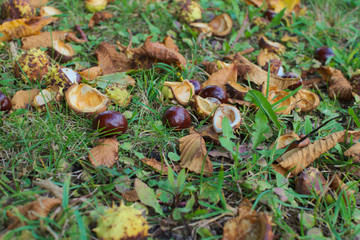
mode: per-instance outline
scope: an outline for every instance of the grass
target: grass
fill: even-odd
[[[199,1],[204,10],[204,20],[209,20],[213,14],[228,12],[234,21],[234,28],[228,37],[222,38],[211,37],[199,42],[195,33],[185,25],[177,26],[176,5],[171,1],[144,4],[140,1],[115,0],[106,8],[116,16],[91,30],[86,27],[91,14],[83,10],[83,1],[75,0],[49,2],[65,13],[58,22],[45,30],[65,30],[79,24],[88,36],[89,42],[82,44],[71,43],[79,55],[65,66],[77,69],[97,65],[94,50],[103,40],[114,44],[118,41],[127,46],[130,36],[127,29],[133,33],[133,48],[141,45],[148,35],[154,35],[153,40],[161,40],[168,34],[174,36],[181,52],[191,62],[188,68],[181,71],[165,64],[159,64],[152,69],[130,73],[136,82],[131,103],[128,107],[111,106],[110,109],[124,113],[129,121],[129,130],[117,138],[120,143],[119,160],[113,168],[93,167],[86,157],[100,135],[91,129],[92,120],[78,116],[63,103],[39,112],[28,109],[9,113],[0,113],[0,235],[5,234],[8,221],[7,211],[43,196],[54,197],[51,193],[35,184],[39,179],[48,180],[63,190],[62,209],[38,220],[27,220],[27,225],[8,232],[4,239],[20,238],[57,239],[95,239],[96,221],[107,208],[125,201],[121,193],[126,189],[133,189],[136,177],[153,189],[161,204],[161,209],[156,211],[150,207],[137,202],[135,207],[145,210],[150,227],[151,239],[221,239],[224,225],[232,216],[232,212],[245,197],[251,201],[255,210],[267,212],[272,218],[274,235],[279,239],[356,239],[360,237],[359,176],[348,170],[350,166],[359,170],[359,165],[343,155],[349,145],[341,144],[324,154],[315,161],[313,166],[319,168],[326,178],[336,171],[348,186],[355,191],[354,199],[348,199],[333,193],[333,199],[325,199],[316,195],[308,196],[296,193],[294,178],[287,179],[273,171],[270,165],[282,152],[269,150],[270,144],[286,130],[292,130],[299,134],[307,134],[327,120],[348,113],[349,107],[344,108],[335,100],[329,98],[325,88],[313,89],[321,98],[321,103],[313,112],[304,114],[293,111],[291,115],[277,116],[273,112],[277,107],[270,104],[255,91],[247,96],[260,106],[261,110],[255,111],[246,107],[241,108],[244,123],[237,133],[225,132],[221,141],[222,147],[207,142],[207,151],[218,150],[229,151],[233,159],[225,157],[211,157],[215,174],[210,176],[184,171],[163,176],[138,160],[144,157],[154,158],[171,166],[179,164],[178,139],[188,134],[188,130],[174,132],[162,125],[162,114],[171,103],[162,97],[160,89],[164,81],[177,81],[181,78],[206,80],[207,76],[198,64],[205,60],[215,60],[252,46],[256,51],[245,56],[255,62],[258,52],[257,35],[264,34],[274,41],[279,41],[286,32],[300,39],[298,43],[288,43],[283,59],[284,69],[299,72],[314,65],[313,52],[318,46],[327,45],[335,50],[335,56],[330,65],[339,69],[348,77],[360,67],[359,18],[360,1],[310,0],[303,3],[307,8],[305,16],[293,16],[293,20],[267,29],[261,29],[251,25],[247,26],[240,40],[233,44],[247,11],[250,19],[262,15],[259,9],[247,5],[242,1]],[[9,45],[0,49],[0,90],[11,97],[16,91],[40,86],[22,83],[13,76]],[[333,132],[346,129],[358,129],[355,118],[347,116],[332,121],[311,136],[311,140],[317,140]],[[284,191],[288,201],[283,201],[274,193],[274,187]],[[195,114],[191,111],[194,128],[198,128],[205,123],[197,119]],[[359,104],[352,106],[355,117],[360,115]],[[233,148],[244,149],[241,153]]]

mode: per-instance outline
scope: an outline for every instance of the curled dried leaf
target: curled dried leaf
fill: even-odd
[[[26,18],[18,19],[6,22],[1,25],[0,26],[0,31],[3,35],[4,36],[0,36],[0,41],[11,41],[12,39],[26,37],[33,35],[39,34],[41,29],[52,22],[56,19],[52,17],[33,17],[31,18]]]
[[[354,195],[355,193],[355,191],[349,188],[340,178],[337,174],[334,174],[331,180],[330,181],[330,188],[338,193],[342,191],[344,191],[348,198]],[[344,197],[345,199],[345,196]]]
[[[37,200],[18,207],[15,211],[11,211],[13,212],[7,211],[6,213],[11,223],[8,225],[7,229],[14,229],[24,225],[26,225],[26,223],[21,220],[18,216],[18,214],[25,216],[27,219],[31,220],[35,220],[39,218],[40,217],[46,217],[53,208],[60,205],[62,202],[62,200],[57,198],[41,198]]]
[[[38,95],[40,91],[39,89],[33,89],[31,90],[20,90],[17,92],[16,92],[11,101],[12,103],[12,108],[13,110],[20,109],[25,109],[29,107],[31,102],[32,102],[36,95]]]
[[[296,105],[296,106],[300,108],[302,112],[309,112],[315,109],[319,105],[320,101],[320,100],[317,94],[314,93],[309,90],[305,89],[300,89],[295,95],[296,100],[298,101]]]
[[[180,165],[182,168],[186,168],[193,172],[200,173],[204,172],[205,173],[213,173],[213,166],[207,154],[207,150],[205,144],[205,142],[201,135],[197,133],[193,133],[184,137],[180,138],[180,153],[181,151],[180,160]]]
[[[341,101],[347,102],[352,100],[353,96],[352,92],[353,88],[349,82],[344,76],[340,70],[334,69],[330,67],[322,67],[318,69],[318,72],[327,80],[329,84],[328,93],[330,98],[334,98],[336,97]]]
[[[220,145],[219,138],[220,135],[215,130],[212,125],[207,125],[209,126],[204,126],[204,127],[200,129],[199,133],[207,142],[211,142],[217,145]]]
[[[111,13],[107,12],[97,12],[93,14],[93,15],[89,21],[88,27],[91,29],[96,25],[97,25],[101,22],[112,18],[115,16]]]
[[[88,81],[93,80],[102,75],[103,72],[101,67],[99,66],[96,66],[86,69],[79,70],[78,72],[84,79]]]
[[[50,1],[48,0],[29,0],[30,4],[36,8],[40,8],[41,6],[45,5]]]
[[[179,50],[178,46],[174,43],[174,41],[170,36],[166,36],[163,41],[163,44],[168,48],[172,49],[177,52],[179,51]]]
[[[354,162],[360,163],[360,143],[357,143],[351,147],[346,151],[345,150],[344,155],[352,158]]]
[[[231,64],[231,65],[225,67],[215,72],[210,76],[208,80],[203,83],[202,86],[204,88],[207,86],[211,86],[215,85],[220,87],[224,89],[225,91],[225,84],[229,82],[231,82],[235,83],[237,80],[237,67],[235,64]]]
[[[42,32],[38,35],[31,36],[22,38],[22,42],[23,44],[21,48],[24,49],[38,48],[43,47],[43,48],[52,46],[53,41],[59,40],[64,41],[66,38],[67,31],[54,31],[52,32]]]
[[[223,231],[223,240],[240,240],[272,240],[273,236],[271,224],[271,218],[266,214],[262,212],[258,213],[251,209],[252,206],[248,199],[244,199],[239,206],[238,211],[238,215],[225,223]]]
[[[115,139],[117,138],[104,138],[99,140],[99,145],[91,149],[88,156],[90,161],[92,165],[96,167],[102,165],[109,166],[107,167],[112,167],[116,162],[118,158],[118,152],[119,142]]]
[[[314,161],[324,153],[334,147],[337,143],[341,143],[347,138],[354,135],[354,138],[359,138],[360,134],[360,131],[343,131],[335,132],[323,138],[318,140],[311,143],[305,147],[301,148],[295,148],[283,154],[277,161],[281,163],[277,164],[286,171],[291,171],[292,176],[295,176],[301,172],[307,167]]]
[[[160,162],[153,158],[142,158],[144,159],[140,159],[143,163],[151,167],[157,171],[158,172],[162,174],[160,175],[167,175],[168,173],[168,168],[165,163]]]
[[[233,60],[237,67],[237,73],[240,77],[246,81],[250,80],[252,82],[260,86],[265,84],[266,82],[267,84],[268,75],[267,71],[265,71],[258,66],[252,63],[244,57],[237,53],[234,58],[234,60]],[[287,89],[290,86],[297,84],[300,82],[300,78],[284,78],[277,76],[273,74],[270,74],[269,85],[272,86],[277,86],[279,90]]]

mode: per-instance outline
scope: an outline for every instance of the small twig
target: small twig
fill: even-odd
[[[73,33],[67,33],[66,36],[66,40],[68,41],[72,41],[78,43],[82,43],[87,42],[83,39],[80,39],[76,37]]]
[[[133,35],[130,29],[128,28],[127,30],[130,35],[130,40],[128,45],[126,49],[126,51],[129,51],[131,48],[133,39]]]
[[[232,49],[238,41],[245,30],[246,27],[248,23],[248,10],[246,14],[246,15],[242,23],[242,25],[238,33],[234,42],[231,47]]]
[[[75,25],[75,29],[80,33],[82,40],[84,40],[86,43],[88,40],[85,33],[83,31],[80,26],[81,25]]]

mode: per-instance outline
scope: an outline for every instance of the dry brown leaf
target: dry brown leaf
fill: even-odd
[[[288,33],[286,33],[281,37],[281,41],[284,42],[296,42],[297,44],[298,40],[296,36],[289,36]]]
[[[41,198],[37,200],[18,207],[16,211],[11,211],[13,212],[7,211],[6,213],[11,223],[8,225],[7,229],[11,230],[17,228],[21,226],[26,225],[26,222],[21,221],[21,219],[16,215],[20,214],[24,216],[28,219],[31,220],[35,220],[39,218],[40,217],[46,217],[51,210],[53,208],[60,205],[62,202],[62,200],[57,198]]]
[[[334,147],[337,143],[341,143],[347,138],[353,135],[355,139],[360,137],[360,131],[347,131],[343,131],[335,132],[323,138],[318,140],[311,143],[307,146],[302,148],[295,148],[285,153],[279,158],[276,160],[280,163],[278,165],[287,171],[291,170],[292,176],[295,176],[301,172],[314,161],[324,153]]]
[[[52,46],[52,42],[58,40],[65,41],[67,32],[65,31],[55,31],[53,32],[42,32],[38,35],[31,36],[22,38],[22,42],[23,44],[21,48],[27,50],[33,48],[47,47],[51,47]]]
[[[88,81],[93,80],[102,75],[103,72],[101,67],[99,66],[96,66],[86,69],[79,70],[78,72],[84,79]]]
[[[352,158],[354,162],[359,163],[360,163],[360,143],[357,143],[351,147],[346,151],[345,151],[344,155]]]
[[[237,73],[240,77],[246,81],[249,79],[251,81],[255,83],[260,86],[267,83],[267,75],[269,74],[258,66],[252,63],[244,57],[239,54],[236,54],[234,58],[234,63],[236,64],[237,68]],[[300,78],[284,78],[270,74],[270,78],[269,83],[270,86],[277,86],[279,90],[283,90],[286,89],[291,86],[297,84],[300,80]]]
[[[176,64],[181,67],[187,66],[187,62],[183,55],[182,55],[173,49],[167,47],[163,44],[158,42],[151,42],[151,36],[149,36],[146,40],[144,44],[144,46],[146,50],[150,57],[152,57],[162,62],[169,64]]]
[[[96,25],[97,25],[101,22],[106,20],[109,19],[113,18],[115,16],[111,13],[107,12],[97,12],[93,14],[93,15],[89,21],[88,27],[91,29]]]
[[[172,49],[177,52],[179,51],[179,50],[178,46],[174,43],[173,39],[169,36],[166,36],[163,41],[163,44],[168,48]]]
[[[40,91],[39,89],[34,89],[30,90],[20,90],[17,92],[16,92],[11,101],[12,103],[12,108],[13,110],[20,109],[26,109],[28,108],[35,97],[37,95],[41,92]]]
[[[248,199],[244,199],[239,206],[238,211],[238,215],[225,223],[223,231],[223,240],[272,240],[274,236],[273,236],[271,224],[271,218],[266,214],[262,212],[257,212],[251,209],[252,206]]]
[[[118,52],[114,46],[108,43],[101,43],[95,51],[95,54],[98,60],[98,65],[102,68],[104,76],[105,75],[106,75],[117,72],[125,72],[130,70],[133,69],[131,60],[127,57],[124,53]]]
[[[204,88],[207,86],[214,85],[218,86],[224,89],[225,91],[225,84],[229,82],[234,83],[238,82],[237,81],[237,68],[236,64],[231,64],[230,66],[223,68],[217,71],[210,76],[208,80],[203,83],[202,86]]]
[[[89,155],[88,154],[89,159],[93,166],[95,166],[104,165],[109,167],[113,166],[118,158],[118,152],[119,142],[115,139],[117,138],[104,138],[99,140],[100,145],[97,146],[91,149]]]
[[[20,38],[29,36],[39,34],[41,29],[45,26],[54,21],[55,21],[55,18],[51,17],[31,17],[33,18],[28,18],[18,19],[6,22],[1,25],[0,26],[0,31],[3,35],[4,36],[0,36],[0,41],[9,41],[16,38]]]
[[[219,133],[216,133],[216,132],[212,125],[207,125],[209,126],[204,126],[204,127],[200,129],[199,133],[205,140],[213,143],[217,145],[220,145],[219,138]]]
[[[318,69],[318,71],[322,76],[324,78],[328,81],[329,85],[328,92],[330,98],[334,98],[337,97],[340,101],[344,101],[347,102],[352,100],[353,96],[352,92],[353,88],[349,82],[344,76],[341,71],[330,67],[322,67]]]
[[[330,188],[338,193],[342,191],[344,191],[348,198],[354,195],[355,193],[355,191],[349,188],[340,178],[337,174],[334,174],[330,182]]]
[[[142,158],[144,159],[140,159],[143,163],[153,168],[162,175],[167,175],[168,173],[168,168],[165,163],[162,163],[153,158]]]
[[[180,138],[180,153],[181,151],[180,160],[180,165],[182,168],[186,168],[193,172],[200,173],[202,172],[207,173],[213,173],[213,167],[211,162],[207,154],[207,151],[203,137],[197,133],[193,133],[184,137]]]
[[[36,8],[40,8],[41,6],[45,5],[50,1],[48,0],[29,0],[29,2],[32,6]]]
[[[131,202],[135,202],[140,200],[140,199],[136,191],[137,190],[130,190],[132,191],[128,191],[124,193],[121,193],[121,195],[126,201]]]

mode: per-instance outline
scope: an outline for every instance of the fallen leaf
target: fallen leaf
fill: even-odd
[[[281,41],[284,42],[296,42],[297,44],[298,40],[296,36],[289,36],[288,33],[286,33],[281,37]]]
[[[239,54],[236,54],[233,60],[237,67],[237,73],[243,80],[247,82],[248,80],[260,86],[263,85],[267,84],[268,75],[267,71],[265,71],[258,66],[252,63],[244,57]],[[280,90],[286,89],[291,86],[297,84],[300,80],[300,78],[284,78],[277,76],[273,74],[270,74],[269,85],[272,86],[276,86]]]
[[[144,159],[140,159],[143,163],[153,168],[162,175],[167,175],[168,173],[168,166],[167,168],[166,164],[160,162],[153,158],[142,158]]]
[[[53,198],[41,198],[37,200],[18,207],[15,211],[7,211],[6,214],[9,219],[11,223],[8,225],[7,229],[11,230],[20,227],[27,224],[23,221],[18,217],[18,214],[25,216],[27,219],[31,220],[35,220],[39,218],[40,217],[46,217],[51,210],[53,208],[60,205],[63,201],[61,199]]]
[[[219,138],[220,135],[215,130],[212,125],[209,125],[205,126],[199,130],[199,134],[207,141],[211,142],[217,145],[220,145]]]
[[[182,168],[186,168],[193,172],[200,173],[202,172],[207,173],[213,173],[213,168],[212,163],[207,155],[207,151],[204,140],[200,134],[196,133],[191,134],[184,137],[180,138],[180,153],[181,151],[180,160],[180,165]]]
[[[352,92],[353,88],[349,82],[344,76],[341,71],[330,67],[322,67],[318,69],[318,71],[322,76],[323,78],[327,80],[329,84],[328,93],[330,98],[334,98],[337,97],[340,101],[344,101],[347,102],[352,100],[353,96]]]
[[[96,25],[97,25],[101,22],[112,18],[115,16],[111,13],[107,12],[97,12],[93,14],[93,15],[89,21],[88,27],[91,29]]]
[[[28,108],[35,97],[37,95],[41,92],[40,91],[39,89],[33,89],[31,90],[20,90],[16,92],[11,101],[12,103],[12,108],[13,110],[20,109],[26,109]]]
[[[323,138],[318,140],[311,143],[307,146],[302,148],[295,148],[285,153],[279,158],[276,160],[280,163],[278,165],[286,171],[291,171],[292,176],[296,176],[301,172],[314,161],[324,153],[334,147],[338,143],[342,143],[347,137],[353,136],[355,140],[360,137],[360,131],[347,131],[343,131],[335,132]]]
[[[128,191],[124,193],[121,193],[121,195],[126,201],[131,202],[135,202],[140,200],[140,199],[136,191],[137,190],[131,190],[133,191]]]
[[[360,163],[360,143],[357,143],[351,147],[346,151],[345,150],[344,155],[352,158],[354,162],[359,163]]]
[[[220,87],[224,89],[225,91],[225,84],[229,82],[232,83],[236,83],[237,81],[237,67],[235,64],[231,64],[230,66],[223,68],[217,71],[210,76],[209,79],[202,84],[202,88],[205,88],[206,86],[215,85]]]
[[[104,76],[105,75],[106,75],[117,72],[125,72],[130,70],[133,69],[132,65],[132,61],[123,53],[116,50],[115,46],[112,45],[104,42],[99,45],[95,51],[95,54],[98,60],[98,65],[102,68]]]
[[[135,189],[138,196],[142,204],[152,207],[158,213],[163,216],[164,214],[160,205],[155,194],[154,190],[151,188],[146,184],[140,180],[139,179],[135,179]]]
[[[355,191],[349,188],[340,178],[337,174],[334,174],[331,180],[330,181],[330,188],[337,192],[339,195],[339,192],[344,191],[348,198],[354,195],[355,193]]]
[[[0,36],[0,41],[11,41],[12,39],[26,37],[33,35],[39,34],[41,29],[45,26],[54,21],[55,21],[55,18],[51,17],[33,17],[31,18],[26,18],[13,20],[11,21],[5,22],[1,25],[0,26],[0,31],[3,35],[4,36]]]
[[[285,15],[289,15],[293,10],[296,13],[301,13],[302,7],[301,9],[300,0],[245,0],[246,3],[250,5],[253,5],[257,7],[261,7],[262,6],[264,1],[265,1],[265,7],[266,7],[272,10],[277,13],[278,13],[285,8],[286,8]]]
[[[225,223],[223,231],[223,240],[268,240],[272,240],[274,236],[273,236],[271,224],[271,218],[266,214],[262,212],[257,212],[251,209],[252,206],[248,199],[244,199],[239,206],[237,216]]]
[[[29,2],[32,6],[36,8],[40,8],[41,6],[45,5],[50,1],[48,0],[29,0]]]
[[[52,46],[53,41],[59,40],[64,41],[66,38],[67,31],[55,31],[53,32],[42,32],[38,35],[31,36],[22,38],[22,43],[23,43],[21,48],[27,50],[33,48],[38,48],[43,47],[43,48]]]
[[[85,80],[89,81],[93,80],[102,75],[103,72],[101,67],[99,66],[95,66],[87,69],[78,70],[78,72]]]
[[[183,67],[187,65],[187,62],[185,58],[178,52],[171,48],[166,47],[164,44],[157,42],[151,42],[151,36],[149,36],[145,41],[144,46],[146,50],[150,57],[152,57],[162,62],[169,64],[175,64],[181,66],[179,67]]]
[[[177,52],[179,51],[179,50],[178,46],[174,43],[173,39],[169,36],[166,36],[163,41],[163,43],[165,46],[166,47],[172,49]]]
[[[91,149],[88,156],[90,161],[94,167],[98,166],[103,165],[110,167],[113,166],[118,158],[118,152],[119,142],[115,139],[117,138],[104,138],[99,140],[99,145]]]

